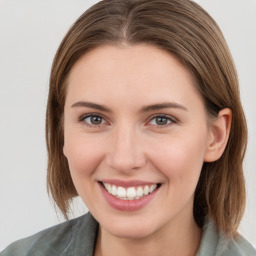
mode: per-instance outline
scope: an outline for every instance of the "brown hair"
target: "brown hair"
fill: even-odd
[[[245,201],[245,188],[242,165],[247,143],[247,131],[246,122],[240,100],[238,81],[235,67],[226,42],[218,26],[208,13],[195,3],[188,0],[105,0],[96,4],[86,11],[72,26],[61,43],[54,59],[51,72],[46,121],[46,135],[48,154],[48,190],[51,194],[54,201],[67,219],[70,201],[77,193],[71,178],[68,163],[62,152],[64,143],[63,132],[63,115],[65,100],[66,79],[72,67],[80,57],[90,50],[101,45],[110,44],[119,46],[124,44],[133,45],[143,43],[156,46],[176,56],[191,72],[196,80],[198,89],[203,96],[209,116],[217,116],[220,110],[227,107],[232,110],[232,125],[228,143],[222,157],[217,161],[210,163],[204,163],[195,193],[194,206],[194,217],[198,225],[202,227],[206,214],[214,220],[219,230],[230,236],[235,235],[244,211]]]

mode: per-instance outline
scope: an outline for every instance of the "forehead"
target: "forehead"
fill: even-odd
[[[108,100],[109,96],[113,100],[114,98],[123,99],[123,102],[129,102],[133,99],[139,102],[148,101],[173,101],[184,101],[184,97],[189,96],[186,100],[192,99],[196,97],[200,100],[201,97],[194,84],[194,80],[189,70],[182,65],[179,60],[169,53],[156,47],[143,44],[140,45],[126,46],[119,47],[110,45],[104,45],[92,50],[84,55],[76,62],[71,71],[67,81],[68,86],[67,91],[67,101],[72,101],[77,100],[82,97],[87,100]]]
[[[172,73],[183,72],[182,77],[186,76],[186,78],[190,79],[192,78],[190,72],[182,65],[178,59],[166,51],[150,45],[142,44],[137,44],[139,45],[123,46],[104,45],[91,50],[82,56],[74,65],[69,76],[69,81],[78,82],[74,80],[77,80],[81,78],[81,72],[89,78],[97,72],[106,76],[121,75],[119,76],[126,75],[126,79],[129,75],[132,78],[146,78],[149,76],[157,76],[159,80],[162,75],[166,75],[166,72],[173,76],[172,78],[178,77]]]

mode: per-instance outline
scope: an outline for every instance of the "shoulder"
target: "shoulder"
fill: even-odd
[[[222,233],[218,232],[214,224],[211,220],[207,220],[204,226],[203,230],[203,234],[199,251],[196,256],[216,256],[214,255],[221,256],[256,256],[256,251],[250,243],[246,239],[239,235],[235,238],[228,238]]]
[[[87,250],[89,250],[94,246],[94,242],[97,230],[97,223],[89,213],[87,214],[75,219],[70,220],[50,228],[49,228],[31,236],[17,241],[8,246],[4,251],[0,253],[0,256],[11,256],[15,255],[24,256],[38,256],[49,255],[53,256],[62,255],[69,255],[68,253],[73,247],[77,246],[79,247],[78,243],[82,243],[82,247],[88,247]],[[83,233],[83,239],[81,242],[81,233]]]
[[[239,252],[241,256],[256,256],[256,251],[254,247],[243,237],[240,235],[238,235],[236,239],[232,239],[227,246],[227,250],[228,250],[231,252]],[[232,255],[234,255],[233,253]]]

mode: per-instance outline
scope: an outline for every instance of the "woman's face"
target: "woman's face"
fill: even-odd
[[[176,226],[193,220],[193,203],[194,193],[211,136],[207,123],[207,116],[202,97],[195,87],[191,74],[176,58],[164,51],[151,46],[142,45],[120,47],[112,46],[102,46],[87,53],[74,65],[68,78],[67,91],[64,114],[64,153],[68,160],[72,178],[77,191],[92,214],[100,224],[101,228],[110,234],[120,237],[134,238],[145,237],[163,229]]]

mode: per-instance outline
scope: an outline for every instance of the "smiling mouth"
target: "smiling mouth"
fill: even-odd
[[[100,181],[101,184],[105,189],[108,193],[117,198],[123,200],[137,200],[146,196],[150,194],[160,187],[162,185],[160,184],[147,185],[132,187],[127,187],[127,188],[120,186],[113,185],[109,183],[101,182]]]

